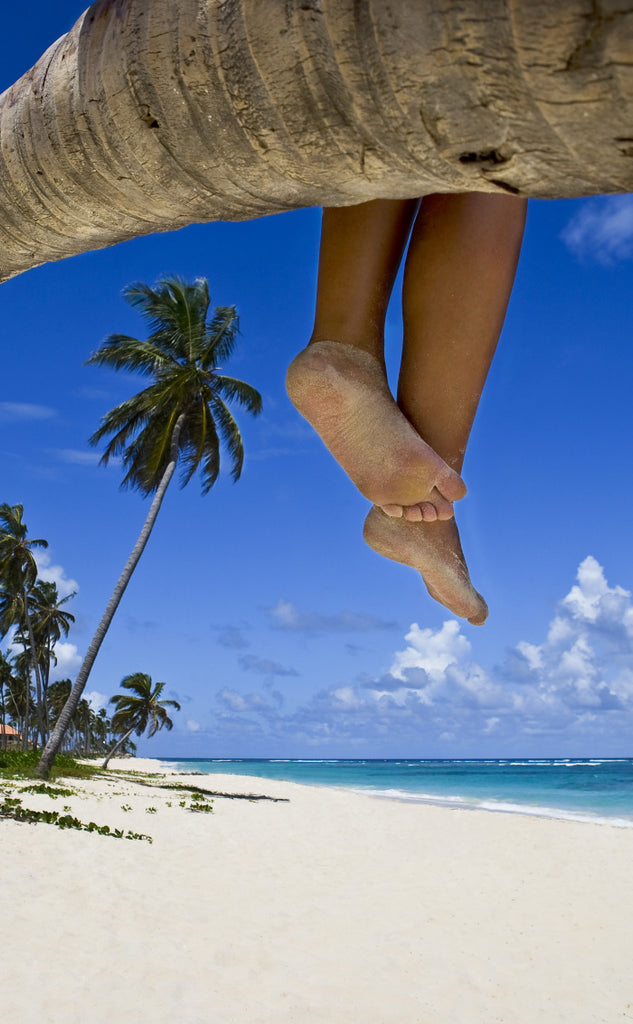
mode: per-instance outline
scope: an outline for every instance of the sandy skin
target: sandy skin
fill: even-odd
[[[388,517],[380,508],[373,506],[364,523],[364,539],[373,550],[387,558],[411,566],[421,574],[430,596],[458,616],[467,619],[472,625],[482,625],[487,618],[488,608],[483,598],[472,585],[464,557],[455,520],[429,523],[423,522],[415,523]]]
[[[364,496],[382,508],[388,516],[405,519],[412,522],[448,520],[453,516],[452,502],[464,497],[466,488],[460,476],[445,463],[422,439],[397,406],[388,385],[383,366],[375,356],[354,346],[331,341],[319,341],[312,343],[295,358],[288,370],[286,381],[289,397],[297,409],[319,434],[326,446]]]

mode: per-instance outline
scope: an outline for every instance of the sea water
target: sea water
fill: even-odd
[[[184,759],[168,761],[179,770],[207,774],[239,774],[320,786],[341,787],[382,798],[431,803],[449,806],[595,822],[623,827],[633,827],[633,758],[610,759],[586,758],[453,760],[379,759]]]

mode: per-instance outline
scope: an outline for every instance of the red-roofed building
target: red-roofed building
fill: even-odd
[[[0,746],[13,747],[21,744],[21,734],[14,728],[8,725],[2,725],[0,722]]]

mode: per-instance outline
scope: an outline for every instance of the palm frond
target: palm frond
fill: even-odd
[[[238,379],[218,374],[214,376],[215,389],[225,400],[236,401],[254,415],[258,415],[262,410],[262,398],[260,393],[250,385],[245,382]]]
[[[160,368],[176,361],[171,353],[148,340],[140,340],[123,334],[110,334],[104,341],[99,349],[87,360],[85,365],[95,365],[106,366],[115,370],[121,369],[142,374],[148,376],[157,372]]]
[[[201,400],[190,409],[181,434],[181,444],[180,459],[182,470],[180,477],[181,490],[189,482],[195,473],[202,465],[203,493],[207,493],[217,478],[220,467],[220,442],[213,416],[206,401]],[[206,469],[208,463],[211,474]]]
[[[201,357],[201,364],[205,370],[216,367],[230,357],[234,348],[239,332],[239,319],[235,306],[217,306],[212,317],[206,328],[205,339],[205,349]]]
[[[221,438],[233,462],[231,473],[234,481],[239,479],[243,466],[244,451],[241,435],[237,424],[226,404],[220,398],[214,397],[211,403],[214,415],[218,425]]]
[[[124,290],[124,298],[137,309],[149,324],[154,342],[169,349],[178,359],[189,360],[197,356],[204,333],[205,321],[209,304],[208,282],[201,277],[190,284],[176,276],[164,278],[153,288],[141,283],[132,284]]]

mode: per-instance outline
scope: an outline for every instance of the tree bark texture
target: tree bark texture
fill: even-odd
[[[307,205],[348,205],[379,197],[413,197],[431,192],[500,191],[549,198],[633,191],[633,3],[622,0],[324,0],[97,0],[67,35],[53,44],[36,65],[0,97],[0,281],[37,265],[148,233],[175,229],[193,222],[247,219]]]

